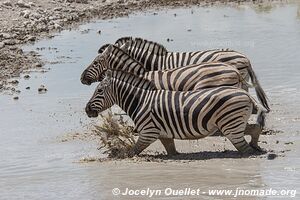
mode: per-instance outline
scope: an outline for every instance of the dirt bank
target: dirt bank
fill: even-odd
[[[68,28],[72,25],[78,25],[93,18],[105,19],[124,16],[136,11],[142,11],[148,9],[156,9],[164,7],[179,7],[197,5],[204,6],[219,3],[238,2],[245,2],[242,0],[237,1],[233,0],[212,1],[204,0],[191,0],[187,1],[183,0],[132,0],[103,0],[99,1],[95,0],[47,0],[43,1],[35,0],[0,0],[0,73],[0,92],[5,90],[9,93],[19,92],[13,87],[18,83],[10,78],[19,77],[24,70],[35,68],[41,69],[44,64],[36,52],[23,52],[20,47],[23,44],[32,43],[42,38],[48,37],[52,37],[55,32]]]

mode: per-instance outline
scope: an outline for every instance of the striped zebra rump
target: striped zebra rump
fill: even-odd
[[[241,87],[242,81],[243,81],[241,76],[236,68],[227,65],[223,63],[207,63],[209,64],[195,65],[191,65],[186,67],[169,70],[161,71],[150,71],[145,73],[142,77],[149,80],[153,81],[157,88],[166,90],[185,91],[198,90],[217,87],[222,86],[230,86]]]

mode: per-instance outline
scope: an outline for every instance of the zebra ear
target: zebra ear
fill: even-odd
[[[103,53],[110,44],[106,44],[102,46],[101,46],[98,51],[98,55],[99,54]]]
[[[109,44],[106,48],[104,52],[101,54],[106,57],[107,56],[113,51],[113,45],[111,44]]]

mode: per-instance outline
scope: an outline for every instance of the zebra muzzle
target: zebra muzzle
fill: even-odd
[[[98,112],[97,111],[92,109],[90,104],[88,103],[86,106],[85,110],[87,115],[88,115],[89,118],[93,118],[98,117]]]

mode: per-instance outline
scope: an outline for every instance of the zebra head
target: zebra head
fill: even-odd
[[[104,72],[108,69],[109,65],[108,61],[108,57],[112,50],[112,46],[110,45],[105,45],[103,46],[107,46],[103,52],[103,53],[96,56],[96,57],[90,65],[85,69],[81,75],[81,83],[86,85],[90,85],[94,82],[101,81],[103,80],[105,76]]]
[[[111,78],[106,77],[106,78],[102,80],[96,88],[94,93],[93,95],[87,104],[85,110],[88,117],[98,117],[98,114],[104,111],[109,108],[115,104],[115,99],[112,90],[112,85],[110,79]]]

